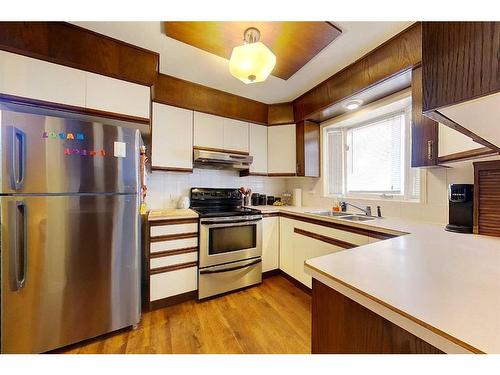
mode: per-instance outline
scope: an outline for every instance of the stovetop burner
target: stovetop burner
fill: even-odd
[[[192,188],[190,196],[191,200],[191,208],[198,213],[200,217],[221,217],[255,215],[261,214],[260,210],[242,207],[243,197],[239,189],[197,188]]]

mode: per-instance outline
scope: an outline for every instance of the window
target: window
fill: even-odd
[[[353,117],[325,128],[325,173],[326,177],[325,192],[330,196],[340,196],[366,198],[391,198],[413,200],[419,199],[420,193],[420,170],[410,168],[410,119],[411,113],[410,100],[407,98],[396,103],[364,114],[358,118]]]

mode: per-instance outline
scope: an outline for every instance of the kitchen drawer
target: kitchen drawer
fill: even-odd
[[[178,224],[159,226],[152,226],[150,229],[150,233],[151,237],[174,234],[187,233],[193,233],[198,232],[198,223],[189,223],[185,224]]]
[[[183,263],[194,262],[198,260],[198,251],[193,251],[193,252],[181,254],[164,256],[165,257],[153,258],[150,259],[150,269],[158,268],[163,267],[180,264]]]
[[[356,245],[361,246],[369,243],[369,238],[367,235],[355,233],[325,226],[308,223],[294,220],[294,227],[301,229],[321,235],[329,237]]]
[[[197,289],[198,268],[196,266],[150,275],[150,301],[153,301],[189,292]]]
[[[174,240],[169,240],[157,242],[151,242],[150,247],[150,252],[153,253],[161,251],[173,250],[178,249],[198,247],[198,237],[193,237],[191,238],[180,239]]]

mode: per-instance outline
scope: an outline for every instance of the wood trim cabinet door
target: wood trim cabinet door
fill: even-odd
[[[317,123],[309,121],[302,121],[296,124],[296,140],[297,176],[314,177],[320,177],[320,127]]]
[[[179,169],[189,171],[193,169],[193,111],[170,106],[157,103],[153,103],[152,132],[152,169],[170,169],[174,170]]]
[[[116,79],[93,73],[86,72],[86,107],[92,109],[149,119],[150,117],[150,89],[149,87]]]
[[[500,105],[500,22],[424,22],[422,28],[422,64],[423,86],[423,111],[428,116],[467,135],[483,146],[500,152],[500,133],[497,129],[498,117],[498,109]]]
[[[253,161],[251,165],[249,170],[251,174],[268,174],[268,129],[266,126],[251,124],[249,127],[249,154],[253,157]]]
[[[0,51],[0,93],[10,95],[83,108],[86,106],[86,72],[56,64],[4,51]]]
[[[220,149],[220,150],[224,149],[224,120],[222,117],[198,112],[194,112],[194,146],[209,148]]]
[[[225,118],[223,120],[223,127],[224,131],[223,140],[224,144],[223,148],[226,150],[230,150],[244,152],[249,152],[249,124],[246,122]]]
[[[422,110],[422,68],[419,67],[412,70],[412,108],[411,131],[411,167],[425,167],[438,165],[438,123],[423,115]]]
[[[280,125],[268,127],[268,171],[269,175],[288,175],[292,176],[296,175],[296,128],[295,124],[291,124],[287,125]]]
[[[273,217],[263,217],[262,234],[262,272],[265,272],[277,269],[279,268],[279,219],[278,215]]]

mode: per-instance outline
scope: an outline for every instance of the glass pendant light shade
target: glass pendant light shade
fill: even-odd
[[[256,41],[254,42],[247,42],[244,45],[238,46],[233,49],[229,63],[229,70],[232,75],[247,84],[251,83],[262,82],[270,75],[276,63],[276,56],[272,53],[270,49],[261,42]]]

